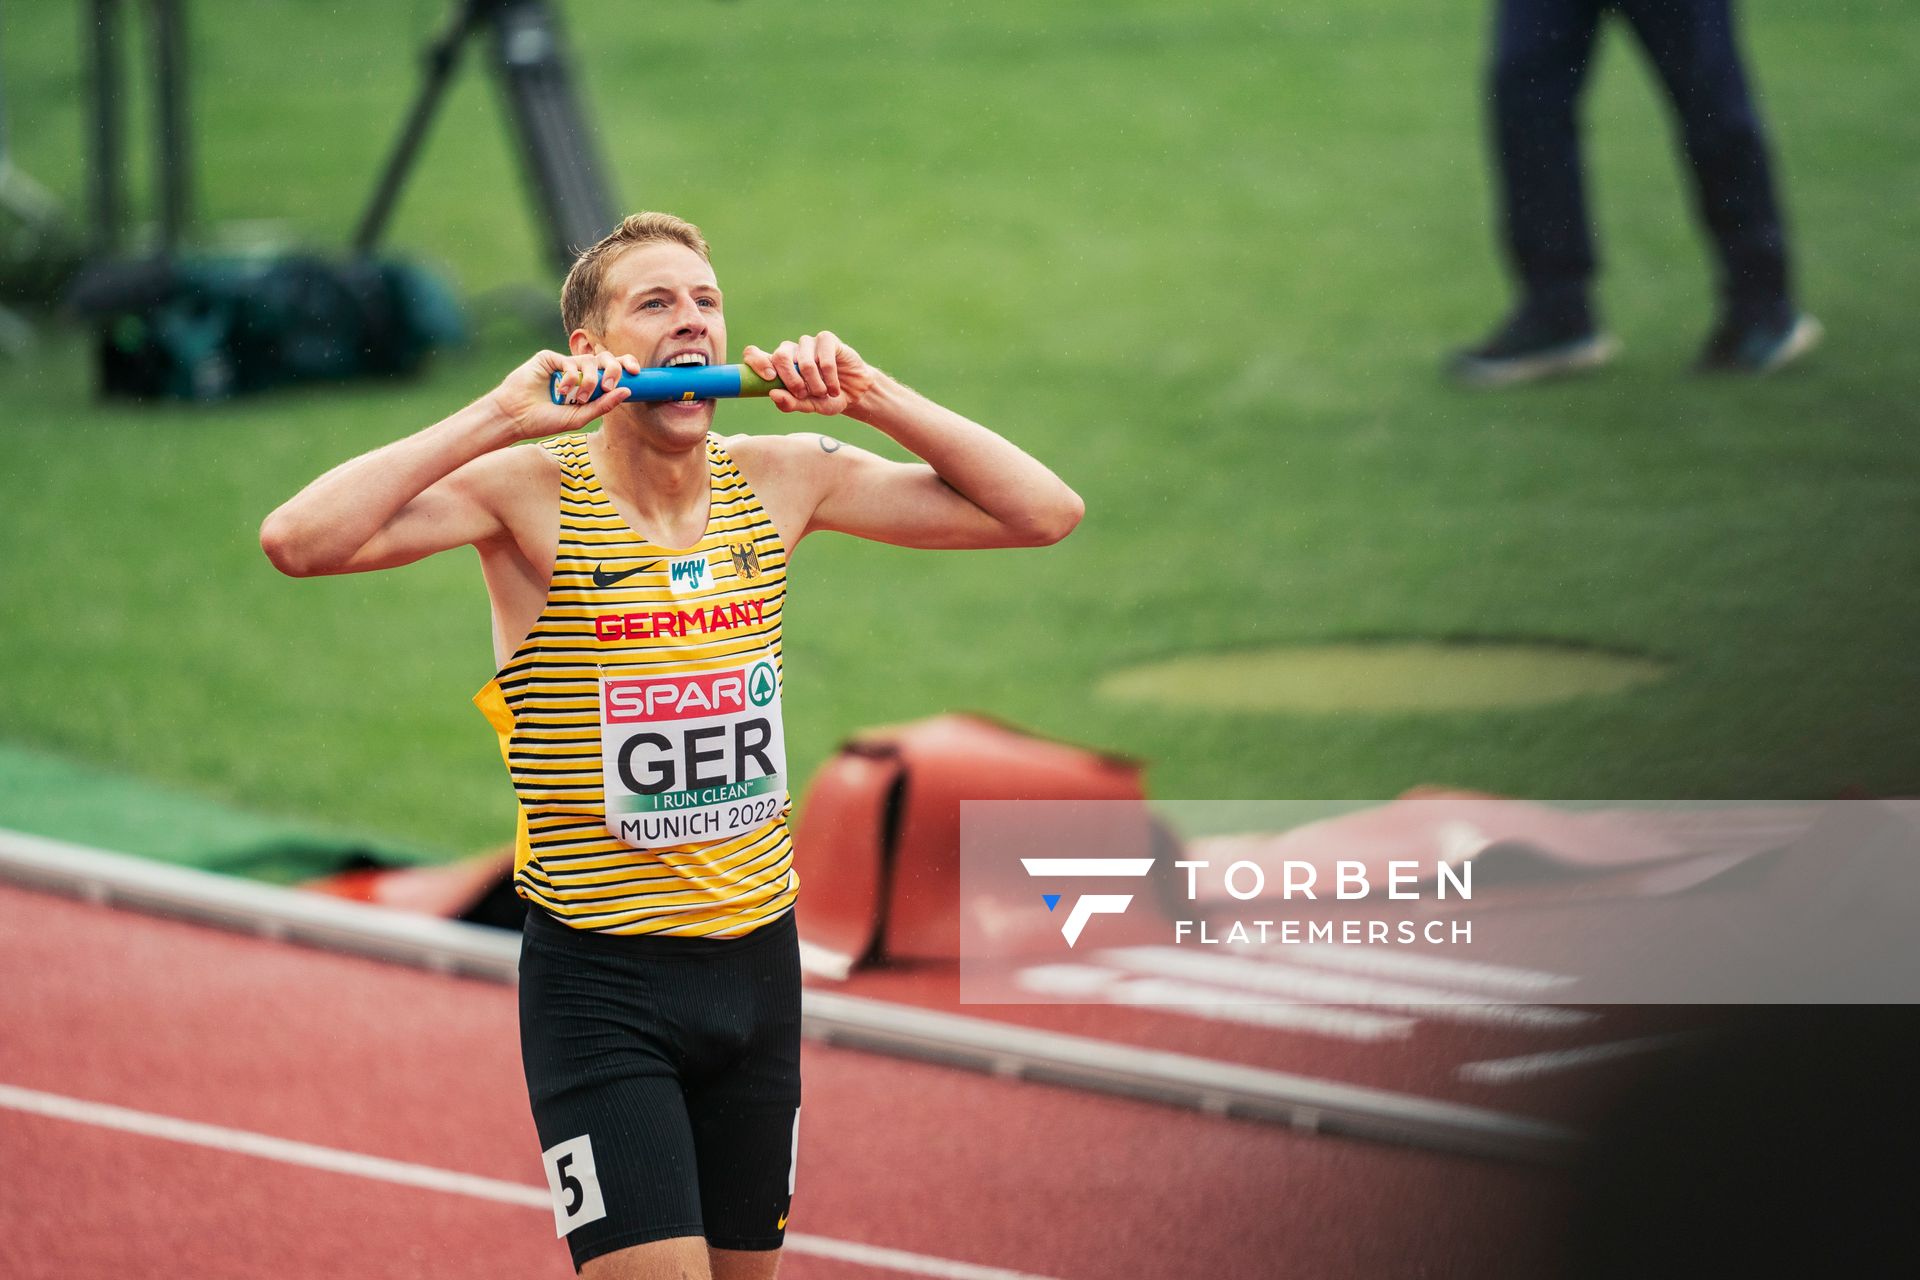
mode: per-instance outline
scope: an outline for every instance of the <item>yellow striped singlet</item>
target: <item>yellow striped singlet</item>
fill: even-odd
[[[545,604],[525,641],[473,700],[496,730],[519,803],[515,892],[579,929],[621,934],[737,937],[781,916],[796,900],[781,714],[781,630],[787,552],[758,499],[716,437],[707,436],[711,503],[706,531],[695,547],[677,551],[642,538],[620,517],[595,476],[583,434],[542,441],[563,469],[559,545]]]

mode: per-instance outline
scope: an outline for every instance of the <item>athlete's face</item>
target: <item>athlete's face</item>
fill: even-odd
[[[727,350],[722,296],[710,265],[692,250],[674,242],[655,242],[626,250],[610,264],[604,283],[598,327],[577,330],[573,338],[574,351],[601,350],[636,356],[644,366],[658,366],[688,362],[693,355],[706,364],[724,364]],[[626,404],[614,412],[677,434],[697,431],[703,438],[713,417],[713,401]]]

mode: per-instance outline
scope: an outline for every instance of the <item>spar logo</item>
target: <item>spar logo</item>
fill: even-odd
[[[747,681],[748,696],[755,707],[764,707],[773,701],[778,689],[777,677],[772,664],[766,661],[762,661],[755,664],[750,670]]]
[[[692,594],[710,589],[712,585],[711,568],[705,554],[670,560],[669,569],[670,590],[676,595]]]
[[[718,715],[737,715],[747,711],[747,700],[753,697],[755,706],[767,705],[739,670],[682,676],[607,679],[603,683],[603,723],[613,725],[677,720]],[[755,666],[754,672],[765,666],[771,678],[771,665],[763,662]]]
[[[1038,879],[1110,878],[1138,878],[1147,875],[1155,860],[1151,858],[1021,858],[1028,875]],[[1132,902],[1133,894],[1083,894],[1075,899],[1062,925],[1062,932],[1070,948],[1074,946],[1090,918],[1097,914],[1121,914]],[[1040,895],[1050,913],[1058,907],[1063,895],[1055,892]]]

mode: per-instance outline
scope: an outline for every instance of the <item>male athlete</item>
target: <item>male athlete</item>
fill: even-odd
[[[900,464],[820,434],[713,436],[713,403],[629,403],[618,376],[647,366],[723,363],[729,351],[721,296],[700,231],[669,214],[636,214],[576,260],[561,294],[571,354],[541,351],[487,395],[431,427],[328,471],[264,521],[261,544],[278,569],[295,576],[386,570],[456,546],[477,547],[492,606],[496,675],[474,699],[497,731],[519,803],[514,885],[529,906],[520,965],[521,1052],[558,1226],[583,1277],[762,1280],[775,1274],[793,1189],[798,1138],[800,986],[781,708],[781,635],[787,559],[805,535],[827,529],[914,548],[975,548],[1050,545],[1075,528],[1084,506],[1053,472],[995,433],[905,388],[828,331],[742,353],[780,411],[849,416],[887,435],[925,462]],[[550,402],[554,373],[568,404]]]

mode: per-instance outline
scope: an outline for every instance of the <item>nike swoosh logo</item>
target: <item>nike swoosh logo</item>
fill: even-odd
[[[777,1229],[784,1230],[787,1223],[787,1216],[789,1215],[783,1213],[780,1218],[777,1224]]]
[[[608,573],[597,565],[592,574],[592,579],[595,586],[601,588],[610,587],[634,575],[656,567],[660,561],[656,560],[632,569],[617,573]]]

